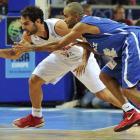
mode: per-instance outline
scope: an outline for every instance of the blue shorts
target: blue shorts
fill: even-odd
[[[140,35],[139,30],[134,30],[134,31],[130,33],[124,42],[123,46],[122,47],[122,56],[120,57],[114,58],[114,61],[111,61],[106,64],[102,69],[101,72],[114,77],[119,81],[122,86],[122,88],[130,88],[134,86],[139,82],[140,78]]]

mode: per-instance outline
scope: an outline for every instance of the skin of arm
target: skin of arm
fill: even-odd
[[[17,52],[13,51],[13,49],[0,49],[0,57],[8,59],[18,59],[22,56],[21,55],[17,55]]]
[[[27,42],[21,43],[17,43],[16,41],[16,46],[14,48],[18,50],[20,50],[24,52],[31,51],[52,51],[50,52],[54,51],[59,50],[64,47],[71,43],[72,42],[73,42],[78,38],[80,38],[82,34],[86,33],[99,34],[101,33],[98,27],[82,23],[77,23],[77,24],[70,32],[70,30],[63,34],[66,36],[63,37],[59,40],[55,41],[40,45],[32,45],[32,46],[28,43]],[[64,28],[63,30],[60,30],[65,32]],[[61,27],[62,28],[63,28],[62,24]],[[62,37],[62,32],[61,35]],[[65,35],[66,33],[67,35]],[[57,30],[56,31],[57,33]]]
[[[75,72],[76,72],[76,77],[78,77],[82,76],[83,73],[84,75],[85,71],[88,61],[89,57],[91,52],[85,49],[84,48],[83,54],[82,61],[77,68],[72,71]]]
[[[95,52],[91,47],[89,43],[87,43],[87,41],[84,37],[83,40],[84,42],[79,41],[78,43],[77,41],[77,45],[75,42],[75,45],[83,47],[84,51],[83,52],[82,61],[77,68],[72,71],[75,72],[76,72],[76,77],[79,77],[83,75],[81,74],[84,74],[86,69],[87,63],[88,65],[88,60],[90,56],[91,51],[92,52],[95,53]],[[87,49],[84,49],[85,48]]]
[[[91,52],[86,49],[84,49],[83,54],[82,61],[86,63],[87,63]]]
[[[25,43],[21,43],[15,42],[16,46],[14,46],[12,47],[16,50],[19,50],[23,52],[34,51],[48,51],[52,52],[56,50],[60,50],[56,45],[58,44],[60,40],[58,39],[59,40],[52,41],[48,43],[41,45],[30,45],[29,41],[22,41]],[[68,28],[65,22],[64,22],[60,20],[55,24],[54,30],[55,28],[55,32],[58,33],[56,34],[63,37],[64,36],[68,34],[68,32],[69,34],[71,30],[69,29]],[[51,47],[54,46],[56,47]],[[42,48],[43,46],[43,50]]]
[[[97,34],[101,33],[98,27],[82,23],[78,23],[71,31],[71,32],[63,37],[58,41],[46,44],[40,45],[36,47],[33,47],[33,51],[50,51],[59,50],[65,46],[66,46],[72,42],[73,42],[78,38],[80,38],[82,34],[86,33],[90,33]],[[39,50],[38,48],[39,46]]]

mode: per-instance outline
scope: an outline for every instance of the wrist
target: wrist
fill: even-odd
[[[32,50],[30,51],[35,51],[37,47],[37,45],[32,45],[30,49]]]
[[[83,59],[85,60],[82,60],[82,62],[87,63],[87,60]]]

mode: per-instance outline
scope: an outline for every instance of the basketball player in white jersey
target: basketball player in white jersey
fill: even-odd
[[[41,106],[42,98],[43,98],[41,85],[51,83],[56,84],[64,75],[70,71],[75,75],[77,73],[73,72],[77,66],[81,63],[83,58],[85,65],[86,69],[85,74],[78,78],[84,85],[100,99],[106,101],[107,101],[121,108],[119,101],[109,92],[100,80],[99,77],[100,69],[95,59],[93,54],[90,55],[89,51],[84,50],[80,47],[75,46],[71,46],[71,44],[67,45],[61,49],[56,47],[53,51],[50,47],[51,54],[46,58],[37,66],[32,74],[31,78],[29,80],[29,88],[30,96],[32,104],[32,114],[28,115],[27,117],[16,120],[13,123],[14,126],[21,128],[33,127],[37,127],[38,128],[43,126],[44,124],[44,120],[42,115]],[[53,41],[62,37],[69,33],[70,31],[67,26],[66,23],[59,19],[48,19],[44,21],[43,20],[43,14],[42,10],[38,7],[34,6],[28,6],[22,11],[21,12],[21,21],[23,30],[25,31],[22,37],[22,41],[25,43],[43,44],[50,41]],[[82,53],[89,53],[90,57],[88,61],[87,56],[82,58]],[[58,95],[59,97],[59,92]]]

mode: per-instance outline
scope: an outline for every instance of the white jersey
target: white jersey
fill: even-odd
[[[55,24],[59,21],[61,20],[62,21],[61,19],[51,18],[53,19],[48,19],[43,21],[46,23],[46,27],[48,30],[47,29],[48,37],[49,38],[45,39],[40,37],[36,35],[32,35],[31,38],[32,42],[35,44],[43,44],[57,40],[61,38],[62,37],[58,35],[55,31]],[[76,46],[71,46],[71,44],[68,44],[70,45],[64,47],[60,50],[55,51],[51,52],[53,53],[58,57],[64,60],[69,61],[77,61],[81,60],[83,52],[83,48],[81,47],[79,47],[75,45]],[[92,57],[92,59],[96,59],[94,58]]]
[[[46,84],[50,83],[55,84],[66,74],[70,71],[75,75],[76,75],[76,72],[73,72],[73,71],[82,61],[83,48],[82,47],[67,45],[69,46],[64,47],[60,50],[55,51],[52,53],[41,62],[39,64],[35,69],[33,73],[35,75],[36,75],[46,81]],[[91,53],[86,69],[85,74],[79,77],[77,77],[91,92],[95,93],[100,91],[104,89],[105,87],[99,78],[100,70],[100,69],[94,57],[93,53]],[[38,36],[34,35],[31,36],[32,42],[35,44],[44,44],[50,41],[52,42],[54,40],[62,38],[54,31],[56,22],[60,20],[61,19],[47,19],[49,20],[45,20],[47,33],[48,38],[46,39],[42,38]],[[47,29],[48,27],[48,31]]]

